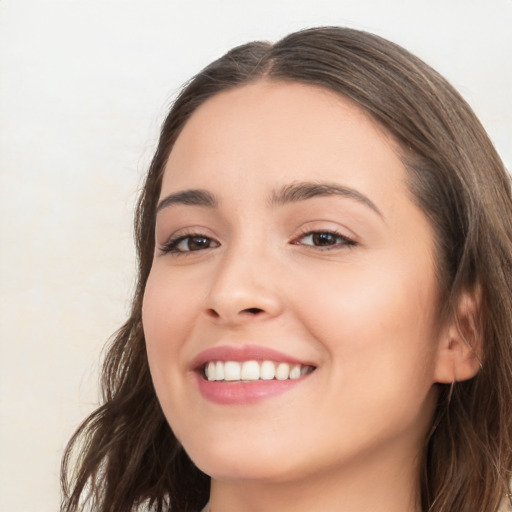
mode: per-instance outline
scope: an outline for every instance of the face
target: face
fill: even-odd
[[[262,81],[218,94],[200,107],[190,118],[176,142],[165,169],[156,224],[156,251],[144,298],[143,321],[152,378],[165,415],[177,438],[200,469],[218,479],[290,481],[325,472],[342,471],[376,461],[406,463],[418,455],[431,420],[435,399],[433,385],[439,334],[437,315],[439,296],[434,269],[434,241],[429,223],[413,201],[405,183],[406,174],[392,139],[356,106],[333,92],[310,86]]]

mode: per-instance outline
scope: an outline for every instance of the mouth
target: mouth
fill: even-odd
[[[316,369],[316,365],[309,361],[301,360],[288,354],[283,353],[267,347],[252,345],[223,345],[209,348],[200,353],[191,363],[190,367],[195,375],[198,388],[203,397],[214,403],[224,405],[248,405],[277,396],[283,393],[290,391],[305,382]]]
[[[269,381],[276,380],[280,381],[289,380],[296,380],[314,371],[315,367],[310,365],[296,363],[280,362],[269,360],[226,361],[218,360],[216,361],[208,361],[200,369],[203,379],[210,381],[240,382]]]

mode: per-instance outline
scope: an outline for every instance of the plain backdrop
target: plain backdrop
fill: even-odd
[[[0,512],[59,510],[59,462],[65,443],[82,418],[98,403],[97,377],[102,346],[126,317],[134,281],[135,262],[131,227],[134,202],[157,139],[159,124],[179,88],[195,72],[233,46],[254,39],[275,40],[296,29],[320,25],[345,25],[375,32],[407,47],[445,75],[468,100],[492,137],[509,170],[512,164],[512,0],[288,0],[46,1],[0,0],[0,388]]]

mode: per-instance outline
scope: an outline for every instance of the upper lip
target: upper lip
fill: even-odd
[[[191,367],[194,369],[200,369],[207,363],[211,361],[236,361],[241,362],[250,360],[284,362],[292,364],[298,364],[306,366],[315,366],[309,362],[301,360],[279,351],[265,347],[256,345],[224,345],[209,348],[201,352],[192,360]]]

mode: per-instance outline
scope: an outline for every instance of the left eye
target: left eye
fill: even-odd
[[[211,238],[201,235],[186,235],[188,236],[183,236],[169,242],[163,249],[163,253],[184,253],[203,250],[218,246],[219,244]]]
[[[344,236],[336,233],[330,232],[311,232],[304,235],[298,239],[296,243],[309,246],[318,247],[349,246],[355,245],[355,242]]]

